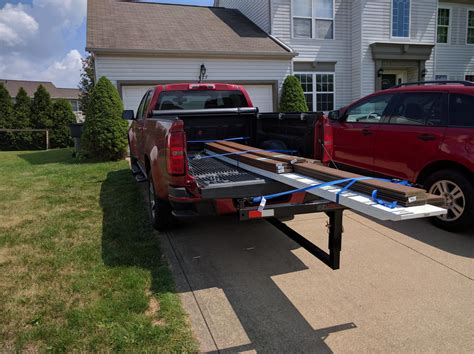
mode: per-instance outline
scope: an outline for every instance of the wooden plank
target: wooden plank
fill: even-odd
[[[339,196],[339,204],[380,220],[387,220],[398,221],[428,217],[443,215],[447,213],[446,209],[431,205],[427,205],[408,207],[398,207],[391,209],[373,202],[370,197],[351,191],[344,191]],[[275,180],[295,188],[303,188],[322,183],[322,181],[296,173],[276,174],[236,160],[229,157],[219,156],[213,152],[208,150],[207,153],[212,156],[216,156],[217,159],[242,168],[246,170]],[[336,202],[337,196],[341,189],[340,187],[323,187],[325,188],[310,189],[307,193],[312,194],[330,201]]]

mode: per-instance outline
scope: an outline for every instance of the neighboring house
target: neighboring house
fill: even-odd
[[[245,86],[255,104],[263,111],[272,111],[277,108],[279,93],[284,78],[292,72],[292,58],[296,55],[292,50],[260,28],[237,10],[220,8],[110,0],[89,0],[87,16],[87,50],[95,56],[95,71],[97,77],[106,76],[116,85],[123,100],[125,108],[136,110],[146,90],[152,85],[180,82],[197,82],[200,78],[208,82],[223,82],[241,84]]]
[[[52,99],[52,100],[61,98],[69,100],[72,106],[74,112],[80,111],[79,104],[79,97],[80,93],[79,89],[67,88],[57,88],[52,82],[40,81],[9,80],[0,79],[0,83],[4,85],[7,90],[12,98],[16,96],[20,88],[23,87],[27,93],[29,97],[33,98],[34,94],[41,84],[49,93]]]
[[[293,59],[292,72],[300,78],[310,109],[327,111],[347,104],[353,100],[377,90],[389,87],[402,82],[428,80],[474,80],[474,0],[443,1],[433,0],[215,0],[215,5],[239,10],[265,31],[285,43],[299,55]]]
[[[52,82],[40,81],[11,80],[11,79],[0,79],[0,83],[4,85],[7,90],[14,101],[14,99],[18,92],[21,87],[23,87],[27,93],[30,98],[33,98],[34,94],[41,84],[49,93],[53,101],[56,99],[67,99],[71,103],[73,111],[79,121],[83,120],[83,116],[79,106],[79,97],[80,93],[79,89],[67,88],[59,88],[55,86]]]

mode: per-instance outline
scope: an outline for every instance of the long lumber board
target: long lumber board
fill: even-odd
[[[258,157],[250,153],[241,153],[242,151],[215,143],[206,143],[206,148],[211,151],[218,154],[235,154],[230,156],[234,159],[246,163],[251,164],[257,167],[273,172],[279,173],[283,173],[292,172],[293,170],[290,164],[286,162],[279,161],[271,159],[258,159]]]
[[[259,149],[254,148],[241,144],[230,141],[217,141],[216,144],[242,151],[252,150],[251,154],[259,156],[263,158],[262,160],[265,161],[264,159],[266,158],[284,162],[291,164],[307,162],[307,159],[301,157],[288,155],[283,153],[264,151],[265,150],[255,151]]]
[[[339,196],[339,204],[349,208],[380,220],[401,221],[405,220],[437,216],[446,214],[447,210],[439,207],[428,204],[410,207],[397,207],[392,209],[376,203],[368,196],[352,191],[344,191]],[[270,178],[292,187],[297,188],[303,188],[323,183],[325,182],[296,173],[287,173],[279,174],[255,167],[229,157],[219,155],[207,148],[207,154],[227,163],[241,168],[253,173]],[[342,188],[334,186],[331,187],[315,188],[306,192],[336,203],[337,198],[337,194]]]

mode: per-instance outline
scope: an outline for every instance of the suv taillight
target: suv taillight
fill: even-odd
[[[186,171],[186,141],[184,132],[170,132],[167,139],[167,148],[168,152],[167,159],[167,170],[170,175],[184,175]]]

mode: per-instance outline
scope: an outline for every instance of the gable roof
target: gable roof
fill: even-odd
[[[209,56],[269,56],[287,58],[295,56],[290,49],[280,43],[262,30],[238,10],[222,8],[138,2],[121,0],[89,0],[87,15],[87,41],[86,50],[97,53],[133,53],[190,56],[202,55]]]
[[[79,99],[79,89],[69,88],[57,88],[52,82],[40,81],[8,80],[10,79],[0,79],[0,83],[4,85],[11,97],[15,97],[19,91],[20,87],[23,87],[27,93],[29,97],[33,97],[36,90],[41,84],[48,91],[53,99],[61,98],[68,99]]]

